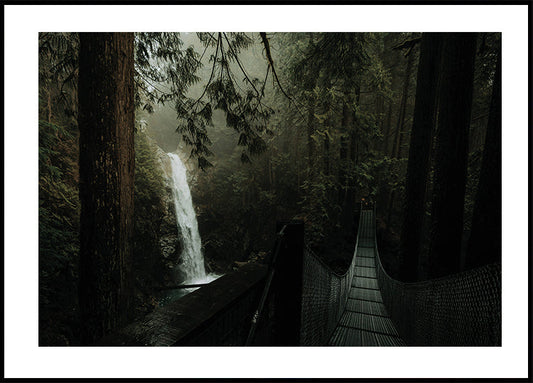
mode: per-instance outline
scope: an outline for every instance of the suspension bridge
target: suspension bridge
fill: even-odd
[[[501,264],[493,264],[441,278],[413,283],[405,283],[391,278],[383,268],[377,247],[374,209],[365,209],[361,207],[356,245],[350,266],[343,275],[337,274],[305,245],[303,239],[303,222],[280,223],[278,236],[270,265],[248,264],[235,272],[224,276],[190,294],[155,311],[142,320],[131,324],[101,340],[100,345],[191,346],[225,345],[332,346],[501,346]]]

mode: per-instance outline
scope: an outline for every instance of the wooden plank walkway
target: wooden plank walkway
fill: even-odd
[[[361,216],[362,222],[360,228],[359,239],[357,251],[355,272],[345,310],[329,342],[329,346],[405,346],[405,342],[400,337],[384,306],[376,274],[374,245],[374,223],[372,210],[363,211]]]

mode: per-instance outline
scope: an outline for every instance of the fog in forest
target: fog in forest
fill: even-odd
[[[379,264],[390,278],[405,283],[426,281],[476,269],[501,261],[501,207],[501,168],[501,33],[220,33],[139,33],[105,37],[73,33],[40,33],[39,38],[39,125],[40,345],[79,345],[94,342],[120,327],[177,303],[183,296],[201,296],[198,286],[185,289],[183,285],[222,281],[257,265],[272,265],[281,221],[302,223],[305,252],[336,277],[355,273],[354,249],[363,223],[374,227]],[[100,43],[123,53],[125,75],[104,77],[106,59],[95,59]],[[97,315],[93,323],[88,308],[119,306]],[[365,210],[372,211],[372,224],[359,222]],[[121,134],[122,121],[135,121]],[[92,73],[96,86],[83,73]]]

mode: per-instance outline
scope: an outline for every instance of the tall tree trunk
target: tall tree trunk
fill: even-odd
[[[451,33],[446,35],[442,53],[442,77],[440,87],[438,127],[436,136],[437,142],[435,157],[435,174],[433,192],[431,240],[429,258],[430,263],[429,268],[430,277],[437,277],[460,271],[461,243],[463,224],[463,214],[468,152],[468,134],[471,114],[476,37],[476,33]]]
[[[353,203],[352,199],[354,198],[352,191],[353,189],[353,181],[348,176],[348,172],[351,171],[354,165],[354,160],[349,156],[350,152],[350,142],[353,135],[353,110],[349,107],[350,99],[349,97],[348,100],[343,104],[342,119],[343,134],[341,135],[340,142],[340,156],[339,179],[339,183],[341,187],[339,191],[339,205],[342,206],[341,219],[341,225],[348,233],[352,233]]]
[[[52,108],[51,95],[51,91],[48,91],[47,100],[47,112],[48,110],[47,119],[48,123],[51,123],[52,119]]]
[[[394,89],[395,79],[396,79],[394,67],[396,66],[395,60],[392,60],[391,54],[394,43],[395,38],[393,33],[386,33],[383,39],[383,50],[381,54],[384,66],[391,74],[391,90]],[[389,151],[389,147],[392,123],[393,107],[393,102],[390,97],[387,100],[388,105],[387,109],[387,113],[384,122],[384,126],[381,132],[383,133],[383,140],[381,150],[384,154],[388,155]]]
[[[430,153],[435,122],[437,88],[440,58],[440,54],[442,47],[442,35],[438,33],[424,33],[421,41],[414,114],[410,140],[408,166],[406,180],[406,197],[400,247],[401,271],[402,279],[406,281],[416,281],[421,248],[421,230],[425,213],[425,194],[429,164]]]
[[[346,112],[345,120],[349,138],[349,168],[351,172],[353,172],[358,160],[357,139],[358,129],[356,111],[349,107]],[[347,188],[343,207],[343,211],[345,211],[343,228],[344,226],[350,233],[354,233],[354,224],[355,194],[355,181],[352,174],[346,186]],[[359,106],[360,100],[360,83],[355,83],[355,104]]]
[[[330,172],[330,141],[328,132],[326,130],[325,134],[324,143],[324,171],[325,175],[329,176]],[[329,122],[329,118],[327,121]]]
[[[399,115],[398,119],[397,128],[394,139],[392,157],[399,158],[401,149],[402,138],[404,134],[405,117],[406,113],[407,105],[408,91],[410,83],[411,74],[412,70],[414,54],[411,52],[408,57],[403,85],[402,92]]]
[[[307,137],[308,159],[308,170],[310,174],[313,174],[314,163],[315,159],[315,145],[313,135],[316,129],[315,120],[316,120],[315,115],[315,100],[313,95],[310,95],[308,101],[308,110],[307,133]]]
[[[80,220],[80,273],[79,296],[82,324],[82,342],[88,345],[128,320],[130,300],[129,265],[132,250],[134,163],[134,136],[133,33],[80,33],[79,76],[80,186],[81,215]]]
[[[501,262],[501,139],[501,50],[498,54],[498,58],[493,86],[489,116],[478,189],[473,214],[471,235],[469,240],[467,256],[465,266],[471,268],[494,262]]]
[[[331,154],[330,145],[331,147],[330,134],[332,123],[331,111],[332,107],[330,100],[328,100],[326,95],[326,101],[322,103],[322,113],[326,115],[325,120],[323,124],[324,138],[323,146],[324,144],[324,175],[329,176],[331,172],[331,160],[330,158]],[[321,81],[321,86],[327,94],[331,87],[331,78],[325,74]]]
[[[358,162],[359,155],[357,142],[358,140],[358,124],[356,112],[355,110],[351,110],[351,118],[348,120],[351,125],[349,132],[350,132],[350,158],[353,166],[355,166]],[[359,83],[356,83],[355,88],[355,103],[357,106],[360,105],[360,100],[361,88]]]
[[[340,140],[339,157],[340,161],[339,168],[339,184],[342,186],[339,190],[339,205],[343,206],[347,195],[347,190],[348,184],[347,177],[348,163],[349,141],[350,129],[349,122],[351,115],[348,104],[349,101],[344,101],[343,104],[341,126],[342,131],[341,133]],[[345,94],[345,97],[348,97],[348,94]]]
[[[300,160],[300,136],[301,134],[300,129],[296,128],[298,129],[294,129],[294,145],[296,157],[294,160],[296,165],[297,187],[297,191],[301,190],[300,189],[300,165],[301,167]]]
[[[403,133],[405,122],[405,118],[407,106],[408,91],[409,87],[413,63],[413,52],[410,52],[407,62],[404,79],[399,114],[391,155],[392,158],[398,159],[400,156]],[[389,193],[388,210],[388,216],[387,220],[388,224],[391,224],[392,212],[394,206],[395,190],[393,189]]]
[[[316,119],[315,114],[316,102],[315,97],[313,93],[316,83],[316,79],[311,76],[308,76],[308,81],[307,79],[305,89],[309,92],[308,101],[307,99],[308,104],[307,129],[307,138],[308,160],[308,178],[313,178],[315,165],[315,155],[316,151],[313,136],[316,130]],[[314,33],[310,31],[309,36],[308,50],[310,49],[314,42]]]
[[[376,123],[377,129],[382,135],[384,125],[385,113],[385,109],[384,98],[382,94],[378,93],[375,97],[374,102],[375,107]],[[381,146],[373,140],[370,142],[369,149],[374,150],[379,148]]]
[[[273,178],[272,161],[272,150],[270,150],[268,154],[269,154],[268,159],[268,167],[269,185],[269,189],[272,191],[274,188]]]
[[[388,100],[388,107],[387,114],[384,125],[385,123],[383,134],[383,139],[381,151],[385,154],[388,154],[389,140],[389,139],[392,121],[392,101]]]

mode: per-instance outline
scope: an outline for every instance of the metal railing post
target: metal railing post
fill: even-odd
[[[276,290],[274,308],[275,311],[274,316],[275,323],[274,330],[274,345],[286,346],[296,346],[300,344],[301,311],[302,302],[303,265],[304,243],[304,224],[302,220],[295,220],[287,222],[278,222],[277,231],[286,225],[284,236],[275,265],[276,271],[274,278],[274,285]]]

